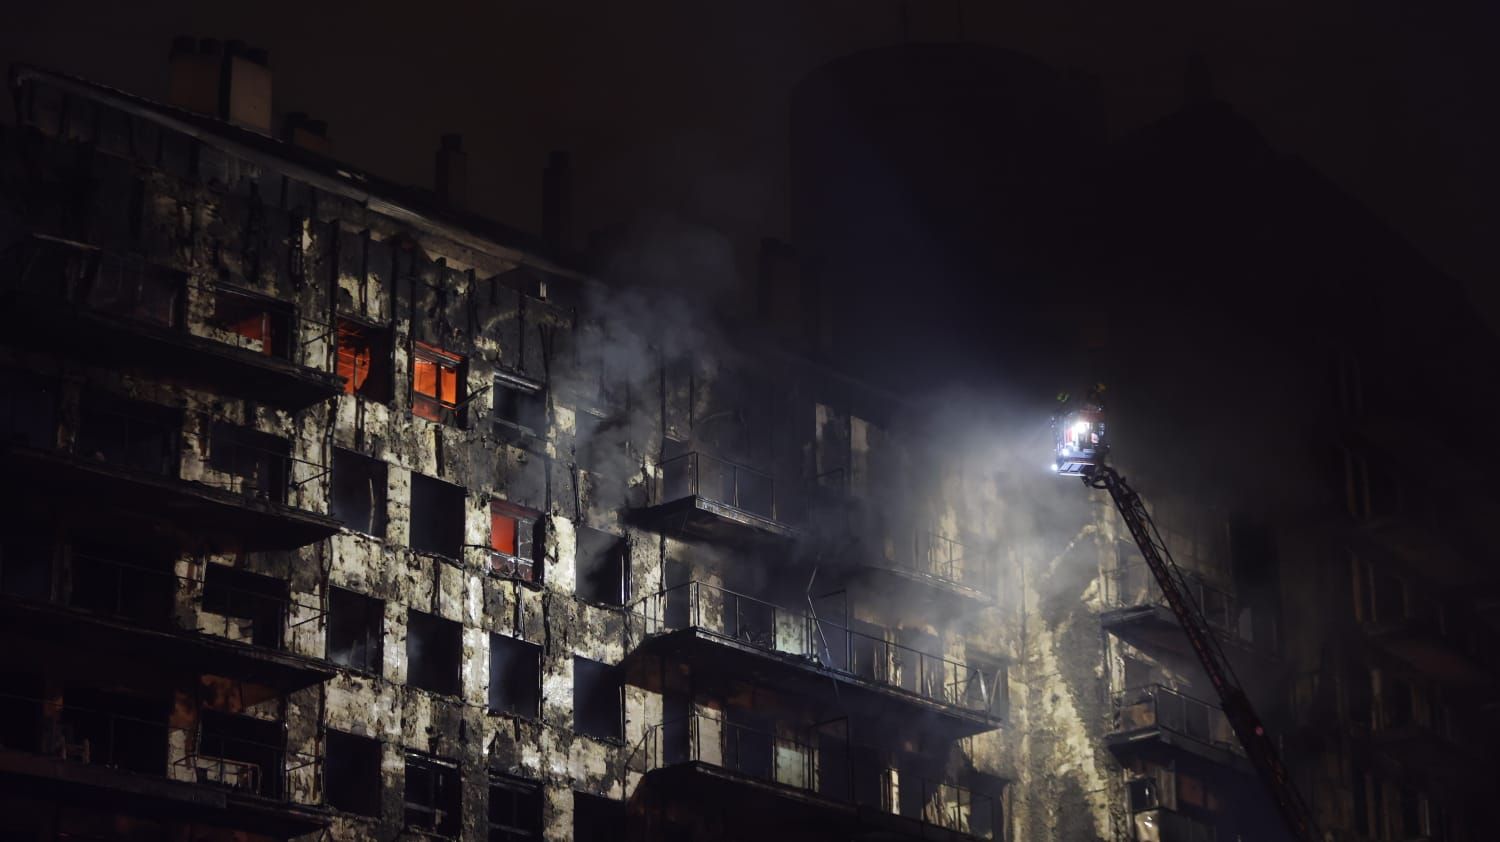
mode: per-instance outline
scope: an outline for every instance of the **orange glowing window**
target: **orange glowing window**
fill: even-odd
[[[537,582],[540,578],[540,570],[535,555],[538,544],[537,525],[541,513],[503,501],[491,501],[491,570],[498,575],[527,582]]]
[[[517,519],[497,512],[492,512],[492,530],[491,545],[494,550],[510,555],[516,555]]]
[[[215,292],[213,323],[234,337],[235,344],[264,354],[286,358],[289,354],[289,342],[292,332],[289,306],[282,303],[249,294],[221,288]]]
[[[337,330],[336,374],[344,379],[344,393],[356,394],[382,402],[389,400],[389,332],[347,319],[339,319]]]
[[[460,374],[464,361],[462,357],[425,343],[417,342],[413,365],[413,414],[439,422],[449,421],[460,401]]]

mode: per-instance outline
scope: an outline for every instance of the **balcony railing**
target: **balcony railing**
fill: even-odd
[[[698,497],[732,507],[769,520],[776,520],[774,485],[771,475],[700,452],[689,452],[665,461],[661,466],[660,502],[665,503],[688,497]]]
[[[200,429],[197,435],[201,451],[207,454],[195,476],[185,478],[181,456],[182,420],[185,415],[154,406],[142,407],[139,412],[108,405],[95,405],[85,396],[81,424],[72,450],[77,456],[124,468],[167,477],[175,477],[240,494],[250,499],[309,510],[306,487],[329,473],[326,466],[244,440],[239,437],[275,438],[252,430],[227,425],[198,412],[191,415]]]
[[[1168,731],[1209,746],[1243,754],[1242,749],[1222,710],[1212,704],[1196,699],[1160,685],[1149,685],[1144,687],[1125,689],[1114,696],[1114,733],[1126,733],[1152,728]]]
[[[627,618],[627,644],[631,649],[657,636],[689,628],[768,652],[795,656],[816,665],[863,681],[905,691],[928,700],[994,716],[1004,716],[1008,694],[1003,670],[988,672],[808,615],[703,582],[691,581],[642,598],[633,604]]]
[[[985,840],[1003,838],[1002,809],[999,799],[950,783],[857,759],[866,753],[840,739],[819,739],[817,745],[792,737],[749,727],[700,714],[649,727],[630,759],[632,770],[643,773],[693,763],[708,764],[748,779],[801,791],[842,803],[859,805],[926,825]]]
[[[327,613],[321,605],[285,595],[272,594],[216,583],[209,589],[205,579],[179,575],[170,570],[149,567],[90,554],[74,554],[68,593],[55,600],[72,608],[149,627],[176,628],[175,605],[179,594],[187,594],[197,607],[195,630],[232,641],[280,649],[285,641],[285,631],[322,619]]]
[[[0,731],[0,748],[179,781],[228,789],[275,801],[290,802],[288,778],[300,775],[315,776],[319,760],[318,756],[288,750],[282,746],[212,732],[203,726],[188,728],[169,725],[166,715],[150,719],[99,709],[65,704],[58,701],[0,693],[0,704],[12,725]]]
[[[1184,573],[1189,595],[1198,606],[1211,627],[1228,638],[1273,651],[1276,645],[1274,640],[1256,641],[1254,616],[1251,607],[1241,603],[1234,594],[1206,583],[1196,575]],[[1144,563],[1128,564],[1107,572],[1104,577],[1106,605],[1116,608],[1143,606],[1167,606],[1166,601],[1150,569]]]

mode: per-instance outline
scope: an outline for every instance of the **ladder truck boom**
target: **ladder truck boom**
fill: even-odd
[[[1057,431],[1056,474],[1081,477],[1086,486],[1108,492],[1220,700],[1222,711],[1272,799],[1295,842],[1320,842],[1321,838],[1311,812],[1293,783],[1273,742],[1239,682],[1219,642],[1190,593],[1190,589],[1162,539],[1142,499],[1113,467],[1103,464],[1108,447],[1104,439],[1102,408],[1094,404],[1064,415],[1054,425]]]

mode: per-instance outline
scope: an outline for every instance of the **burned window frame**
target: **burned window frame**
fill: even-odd
[[[389,404],[394,396],[393,331],[389,326],[375,324],[340,314],[335,324],[334,373],[344,380],[343,393],[385,405]],[[360,365],[358,352],[361,347],[366,351],[365,364],[365,378],[358,379]],[[361,340],[357,343],[350,337],[357,337]],[[346,367],[346,351],[349,362]]]
[[[388,524],[388,508],[389,473],[387,463],[358,452],[334,446],[330,467],[329,494],[329,514],[338,519],[345,528],[384,541]],[[369,510],[368,517],[362,524],[352,521],[346,516],[352,507],[338,504],[342,494],[351,490],[353,486],[341,487],[353,467],[366,472],[363,477],[367,485]]]
[[[462,411],[466,403],[468,360],[466,356],[420,340],[414,340],[411,357],[410,388],[412,414],[436,423],[462,427],[463,418]],[[419,367],[423,363],[434,367],[434,386],[436,391],[432,393],[421,391],[419,385]],[[451,401],[443,397],[443,375],[445,371],[453,371],[454,391]]]
[[[462,696],[463,624],[438,615],[408,607],[407,616],[405,652],[408,667],[407,686],[445,697]],[[448,639],[439,640],[424,634],[419,641],[418,628],[424,626],[429,633],[445,635]],[[437,651],[438,646],[450,651]],[[415,645],[419,651],[412,651]]]
[[[487,842],[523,842],[527,840],[542,838],[544,799],[540,784],[532,780],[491,772],[487,788],[486,837]],[[496,804],[497,789],[509,802],[511,808],[508,812],[509,823],[496,817]],[[521,819],[525,823],[515,823]]]
[[[580,525],[575,532],[574,568],[575,572],[575,596],[589,604],[611,608],[620,608],[629,603],[629,547],[625,537]],[[606,579],[612,581],[614,594],[601,596],[601,591],[585,590],[584,581]],[[602,545],[589,550],[595,559],[603,558],[606,566],[602,570],[586,569],[590,561],[585,555],[585,541]]]
[[[327,633],[325,637],[325,660],[351,670],[377,676],[383,673],[383,648],[385,624],[385,601],[356,591],[330,585],[327,612]],[[352,653],[363,651],[367,654],[361,659],[352,654],[348,658],[335,657],[335,630],[339,616],[357,605],[360,621],[357,626],[360,631],[359,635],[350,637],[351,644],[347,649]],[[336,600],[343,602],[344,608],[336,607]]]
[[[491,632],[490,637],[489,668],[489,686],[487,692],[487,709],[489,713],[506,715],[533,721],[540,721],[542,694],[542,646],[519,638]],[[501,653],[505,653],[503,669],[498,669],[500,658]],[[526,690],[517,693],[514,688],[523,684]]]
[[[500,435],[518,434],[529,437],[544,438],[547,432],[549,408],[549,395],[545,386],[504,372],[497,372],[494,377],[492,419]]]
[[[574,790],[573,795],[573,839],[594,842],[623,842],[625,835],[626,806],[625,802]],[[581,822],[586,833],[580,834]],[[605,835],[599,834],[602,828]]]
[[[573,733],[613,744],[622,744],[624,737],[624,686],[618,666],[575,655],[573,659]],[[583,676],[590,672],[592,688],[585,690]],[[606,717],[609,721],[608,727],[602,727]],[[609,709],[607,718],[605,714],[606,701]]]
[[[287,580],[243,569],[209,562],[205,566],[199,603],[202,613],[216,614],[227,618],[246,619],[252,621],[252,637],[248,642],[254,646],[276,650],[284,649],[289,633],[288,624],[290,616],[290,587]],[[221,589],[227,591],[222,597],[225,601],[221,603],[214,592]],[[251,614],[239,607],[249,600]],[[272,620],[269,624],[259,622],[263,616]],[[228,622],[226,618],[224,632],[227,638]],[[252,585],[265,588],[265,592],[258,591]],[[258,608],[265,614],[253,613]],[[214,632],[211,624],[206,630]]]
[[[405,755],[402,806],[403,810],[402,821],[403,827],[417,830],[424,835],[451,839],[459,836],[462,823],[462,780],[458,763],[454,760],[408,750]],[[413,772],[414,768],[426,770],[432,777],[426,802],[413,801]],[[413,811],[430,818],[429,822],[413,822]],[[450,793],[441,792],[447,788],[452,788]],[[439,804],[440,800],[450,802],[446,805]]]
[[[294,480],[293,469],[292,442],[285,438],[250,427],[215,419],[208,424],[206,465],[215,471],[241,481],[233,490],[278,505],[285,505],[289,502]]]
[[[545,519],[542,512],[503,500],[491,499],[490,504],[489,564],[491,573],[496,576],[538,586],[544,582],[544,567],[541,551],[544,546],[543,533]],[[509,552],[501,544],[501,534],[496,522],[503,519],[514,522]]]
[[[324,802],[338,811],[369,818],[380,818],[382,811],[382,765],[383,743],[377,738],[330,728],[326,730],[323,761],[325,770]],[[354,774],[333,774],[333,759],[343,752],[333,744],[346,740],[349,747],[358,746],[357,755],[373,749],[375,763],[359,762],[368,758],[356,757],[353,766]],[[360,784],[371,791],[351,799],[342,797],[350,791],[344,788],[352,782]]]
[[[77,292],[79,302],[88,309],[114,317],[173,330],[181,329],[186,305],[187,275],[136,257],[123,256],[101,251],[95,254]],[[166,299],[162,307],[150,307],[145,303],[154,296]],[[113,295],[104,287],[109,280],[113,281]]]
[[[291,303],[236,287],[220,284],[211,289],[212,306],[207,322],[224,336],[236,336],[249,342],[261,342],[259,349],[240,341],[220,337],[225,342],[243,350],[273,358],[291,361],[296,346],[297,310]],[[262,336],[258,339],[243,332],[240,327],[258,315],[260,319]],[[243,308],[244,312],[235,315],[225,311],[232,307]]]
[[[462,559],[467,515],[467,496],[465,487],[434,477],[414,472],[410,476],[409,521],[408,544],[414,552],[456,560]],[[439,510],[427,512],[428,505],[438,506]],[[432,514],[431,518],[419,515],[419,500],[423,515]],[[418,492],[419,488],[426,489],[420,497]],[[431,529],[442,533],[428,534]],[[454,511],[446,511],[450,506]],[[444,524],[451,518],[453,522]]]

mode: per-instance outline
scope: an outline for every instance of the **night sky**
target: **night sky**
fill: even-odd
[[[1463,281],[1493,324],[1500,324],[1500,292],[1490,288],[1500,266],[1490,235],[1497,228],[1500,130],[1490,94],[1499,61],[1492,47],[1500,5],[1474,0],[1434,3],[1243,0],[1213,4],[1176,1],[1151,6],[1089,0],[988,3],[912,2],[904,16],[897,1],[866,2],[454,3],[132,3],[62,1],[13,5],[0,32],[0,62],[28,61],[157,98],[164,94],[168,45],[173,34],[239,39],[270,50],[277,112],[306,111],[329,122],[337,157],[398,181],[429,186],[437,137],[447,131],[465,135],[475,208],[519,228],[539,229],[543,165],[549,148],[568,148],[575,164],[575,232],[583,233],[651,214],[723,231],[733,243],[740,272],[750,271],[759,236],[787,236],[787,97],[794,84],[812,69],[840,55],[903,41],[968,41],[1002,46],[1098,77],[1111,136],[1122,136],[1179,106],[1187,57],[1201,53],[1212,71],[1216,93],[1254,121],[1278,149],[1301,156],[1389,221],[1446,271]]]

